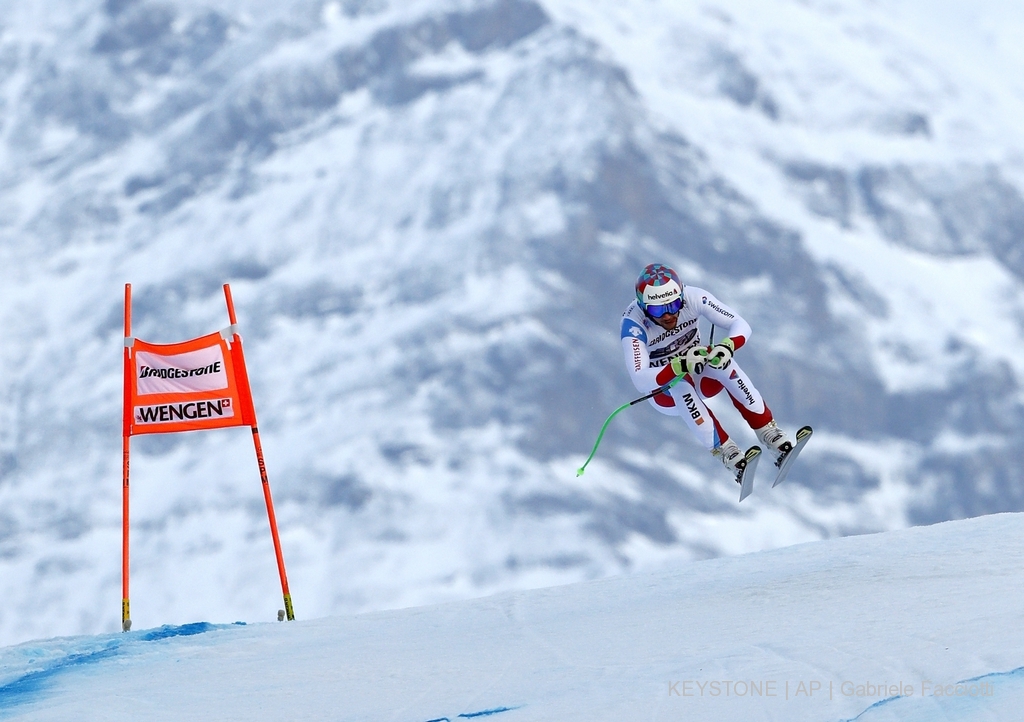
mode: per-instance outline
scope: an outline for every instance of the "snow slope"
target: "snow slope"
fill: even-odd
[[[1019,459],[1024,452],[1022,178],[1017,10],[993,3],[934,13],[925,3],[531,0],[44,0],[6,0],[0,13],[0,595],[0,641],[116,630],[119,618],[121,298],[125,281],[135,284],[135,334],[156,343],[204,334],[226,325],[220,284],[234,287],[298,617],[400,607],[587,579],[805,541],[1024,508]],[[786,425],[813,424],[817,432],[788,484],[739,506],[723,472],[673,421],[641,407],[619,416],[585,478],[573,476],[606,414],[634,394],[623,370],[615,329],[638,269],[655,258],[669,262],[743,312],[756,331],[739,357]],[[204,619],[273,620],[277,580],[249,438],[238,430],[133,442],[133,617],[142,627]],[[403,306],[381,304],[393,278],[401,278]],[[722,417],[743,441],[753,441],[728,408]]]
[[[1016,720],[1024,698],[1024,638],[1018,592],[1024,580],[1024,518],[1017,513],[802,545],[777,550],[679,565],[669,570],[403,610],[289,623],[239,626],[200,623],[120,634],[36,641],[0,650],[0,714],[4,719],[303,720],[418,722],[485,718],[510,722],[534,720],[862,720]]]

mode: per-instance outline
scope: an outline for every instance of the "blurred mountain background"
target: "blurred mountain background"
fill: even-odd
[[[297,616],[301,618],[411,605],[597,577],[812,540],[1024,508],[1019,460],[1024,452],[1024,137],[1023,10],[992,1],[790,0],[679,3],[675,0],[6,0],[0,11],[0,588],[0,645],[40,636],[117,630],[120,604],[120,426],[123,287],[134,284],[133,334],[151,342],[176,342],[227,326],[221,284],[234,290]],[[250,434],[236,429],[132,440],[132,615],[137,627],[192,621],[272,620],[281,600]],[[619,415],[585,477],[574,476],[609,411],[636,395],[623,368],[617,326],[641,267],[664,261],[738,310],[755,330],[739,358],[785,426],[813,425],[817,432],[787,484],[770,491],[765,471],[754,496],[740,507],[729,475],[672,420],[644,406]],[[754,442],[735,411],[713,405],[743,444]]]

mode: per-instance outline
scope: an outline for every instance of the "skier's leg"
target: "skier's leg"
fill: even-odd
[[[709,365],[705,367],[701,382],[701,391],[705,391],[705,384],[713,388],[719,385],[725,388],[734,405],[752,429],[757,429],[761,428],[773,420],[772,412],[766,405],[762,396],[739,365],[734,360],[726,369],[722,370]]]
[[[659,394],[651,399],[651,404],[661,413],[682,418],[692,433],[705,448],[711,450],[728,440],[728,436],[712,412],[705,404],[688,379],[664,393]]]
[[[703,399],[707,400],[716,396],[721,392],[724,387],[720,382],[712,378],[704,376],[700,380],[698,389]]]
[[[706,366],[701,383],[702,392],[705,382],[722,385],[727,391],[734,405],[757,436],[760,442],[768,448],[776,452],[782,451],[785,444],[791,444],[787,436],[776,424],[772,412],[757,389],[740,366],[734,360],[727,369],[721,370],[711,366]]]
[[[682,417],[691,432],[703,446],[722,461],[731,470],[742,457],[742,453],[738,446],[731,440],[718,420],[705,404],[688,377],[684,382],[677,385],[665,393],[658,395],[651,399],[651,403],[660,412],[667,415]]]

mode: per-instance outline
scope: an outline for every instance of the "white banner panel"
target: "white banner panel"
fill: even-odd
[[[140,350],[135,355],[138,395],[165,393],[182,393],[219,390],[228,388],[228,379],[225,369],[221,346],[217,344],[190,352],[175,355],[165,356]]]
[[[134,422],[139,425],[176,423],[209,419],[221,419],[234,417],[233,405],[230,398],[172,403],[147,406],[134,406]]]

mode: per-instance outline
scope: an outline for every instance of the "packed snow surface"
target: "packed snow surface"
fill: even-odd
[[[812,543],[728,558],[681,564],[668,570],[417,608],[276,624],[239,625],[198,623],[116,634],[30,642],[0,650],[0,718],[14,720],[274,720],[283,719],[398,722],[483,719],[511,722],[571,720],[862,720],[1017,720],[1024,701],[1024,629],[1019,591],[1024,581],[1024,515],[1004,514],[907,530]]]

